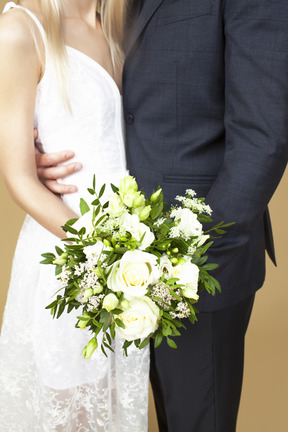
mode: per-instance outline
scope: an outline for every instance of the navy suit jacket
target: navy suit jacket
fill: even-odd
[[[187,188],[195,189],[199,198],[205,196],[212,208],[214,221],[237,222],[226,235],[210,248],[210,261],[219,263],[219,269],[214,272],[222,287],[222,294],[215,297],[204,295],[199,302],[200,310],[208,311],[220,309],[237,303],[261,287],[265,274],[265,248],[275,262],[271,229],[267,205],[281,178],[287,162],[288,120],[288,0],[147,0],[139,13],[141,0],[134,0],[127,26],[125,43],[126,57],[123,76],[124,109],[126,126],[128,168],[148,194],[159,185],[163,187],[165,200],[172,203],[176,195],[183,194]]]

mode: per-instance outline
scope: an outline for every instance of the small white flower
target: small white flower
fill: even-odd
[[[190,195],[191,197],[191,198],[195,196],[196,196],[196,194],[195,190],[191,189],[187,189],[186,191],[186,195]]]
[[[202,229],[202,224],[197,220],[197,215],[190,210],[185,208],[176,208],[171,213],[171,217],[175,219],[178,223],[177,228],[186,240],[191,237],[197,237],[201,236],[203,232]]]

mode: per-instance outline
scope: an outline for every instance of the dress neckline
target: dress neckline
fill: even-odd
[[[74,52],[78,55],[82,57],[84,59],[89,63],[101,71],[102,75],[104,75],[112,84],[119,95],[121,97],[122,95],[118,86],[113,78],[110,74],[101,64],[91,57],[80,50],[72,47],[69,45],[65,44],[65,46],[68,51],[70,50]]]
[[[99,63],[91,57],[84,53],[84,52],[72,47],[69,45],[65,44],[67,51],[70,50],[79,55],[85,60],[92,65],[98,69],[102,74],[104,76],[110,81],[112,85],[115,89],[120,97],[122,96],[119,88],[116,82],[106,69]],[[47,63],[47,52],[46,33],[41,23],[34,13],[27,8],[21,5],[17,5],[16,3],[11,1],[6,4],[3,10],[5,12],[12,8],[21,9],[25,11],[33,20],[36,24],[42,36],[45,49],[45,54],[46,62],[45,69],[46,71]],[[40,83],[43,80],[41,79]],[[44,72],[44,76],[45,75],[45,71]]]

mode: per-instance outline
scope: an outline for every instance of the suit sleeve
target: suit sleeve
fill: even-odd
[[[212,207],[215,221],[236,222],[229,235],[223,237],[220,242],[215,243],[216,254],[237,252],[246,245],[257,221],[261,218],[282,176],[286,166],[288,153],[288,2],[283,0],[226,0],[223,10],[223,22],[225,37],[225,117],[226,149],[222,168],[207,197],[207,201]]]

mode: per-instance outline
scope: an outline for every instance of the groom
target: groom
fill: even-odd
[[[183,194],[187,188],[196,189],[198,197],[205,196],[213,211],[213,221],[237,222],[221,240],[217,240],[210,250],[211,261],[219,263],[219,268],[215,274],[222,286],[222,293],[213,297],[204,294],[199,304],[199,320],[194,326],[187,324],[188,328],[177,341],[178,349],[172,350],[163,344],[151,353],[151,375],[160,432],[235,432],[242,380],[244,341],[255,293],[263,284],[265,272],[265,249],[275,263],[272,235],[267,205],[281,178],[287,162],[288,136],[288,2],[279,0],[134,0],[128,20],[125,44],[126,58],[123,76],[123,89],[127,144],[127,158],[130,171],[148,194],[160,184],[163,188],[166,200],[171,204],[175,196]],[[54,191],[67,192],[66,187],[53,182],[53,178],[68,174],[79,165],[46,169],[48,155],[38,157],[39,177],[51,179],[47,184]],[[55,157],[55,164],[64,160],[61,154]]]

